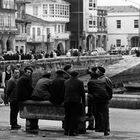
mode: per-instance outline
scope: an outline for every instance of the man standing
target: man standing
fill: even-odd
[[[64,102],[64,97],[65,89],[64,84],[65,80],[63,74],[64,76],[64,71],[60,70],[57,70],[56,73],[56,77],[53,81],[52,79],[51,88],[51,93],[50,102],[54,104],[55,105],[59,105]]]
[[[33,69],[30,67],[28,66],[24,68],[24,73],[19,79],[17,83],[17,90],[16,90],[18,98],[18,102],[22,102],[27,100],[30,99],[31,99],[32,91],[33,91],[32,82],[32,77]]]
[[[97,80],[93,81],[90,82],[88,86],[89,90],[92,92],[95,103],[96,112],[95,113],[95,123],[96,121],[95,127],[95,131],[97,132],[101,132],[103,131],[105,136],[109,135],[110,128],[109,127],[109,101],[112,97],[113,90],[112,89],[112,83],[110,79],[104,75],[105,73],[105,69],[102,67],[98,67],[96,72],[99,76]]]
[[[78,72],[74,71],[72,71],[71,74],[71,78],[66,81],[65,82],[65,93],[64,100],[65,116],[65,133],[63,134],[71,136],[76,136],[78,124],[78,120],[79,116],[82,116],[81,102],[85,107],[85,95],[84,86],[83,82],[78,79]]]
[[[13,72],[12,76],[9,80],[7,86],[7,90],[6,90],[8,98],[9,98],[10,104],[10,121],[11,129],[20,129],[21,127],[21,126],[17,124],[17,118],[19,110],[19,106],[18,105],[16,92],[15,89],[16,91],[17,80],[19,77],[20,73],[18,69],[15,68],[11,71]]]
[[[32,91],[33,91],[32,82],[32,77],[33,69],[30,67],[28,66],[24,68],[24,73],[19,79],[17,83],[16,93],[17,93],[18,100],[19,104],[27,100],[31,99]],[[29,128],[28,132],[34,133],[39,132],[35,130],[38,130],[37,120],[35,119],[29,119]]]

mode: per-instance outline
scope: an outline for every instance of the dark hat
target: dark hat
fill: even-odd
[[[104,74],[105,72],[105,68],[101,66],[98,66],[98,70],[102,73]]]
[[[77,71],[73,71],[69,74],[73,77],[79,76],[78,75],[79,73]]]
[[[58,70],[57,69],[56,74],[60,75],[64,74],[64,71],[62,70]]]
[[[24,69],[24,71],[30,70],[32,73],[33,71],[32,67],[28,66],[27,65]]]
[[[47,71],[45,71],[42,76],[43,77],[45,77],[50,78],[51,76],[51,72]]]
[[[71,68],[71,65],[67,65],[63,68],[64,70],[65,71],[66,71]]]
[[[98,67],[94,66],[91,68],[92,72],[94,72],[98,69],[96,68]]]

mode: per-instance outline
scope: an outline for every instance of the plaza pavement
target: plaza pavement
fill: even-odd
[[[23,127],[19,130],[10,130],[9,121],[9,106],[0,106],[0,140],[94,140],[92,139],[99,140],[140,140],[140,110],[133,110],[119,109],[115,109],[111,108],[110,111],[110,121],[111,131],[110,136],[105,137],[102,133],[91,131],[87,131],[87,133],[82,135],[74,136],[76,137],[64,136],[63,134],[63,130],[61,127],[61,121],[54,121],[40,120],[39,123],[40,130],[38,134],[39,135],[31,134],[27,134],[25,131],[25,120],[18,117],[18,120],[19,124]]]

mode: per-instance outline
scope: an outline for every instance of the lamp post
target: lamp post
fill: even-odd
[[[138,7],[139,13],[139,14],[138,17],[139,15],[138,22],[138,48],[140,51],[140,4],[136,2],[134,2],[130,0],[125,0],[127,3],[127,1],[132,3],[136,5],[138,5],[139,9]]]

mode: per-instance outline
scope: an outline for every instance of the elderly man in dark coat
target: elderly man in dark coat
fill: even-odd
[[[78,74],[78,72],[74,71],[72,71],[71,74],[71,78],[65,81],[65,94],[64,99],[65,115],[65,132],[64,134],[66,135],[73,136],[77,135],[77,130],[79,115],[81,115],[82,111],[81,113],[81,102],[84,106],[85,104],[85,96],[84,85],[82,81],[81,81],[77,78]]]
[[[32,98],[34,100],[41,101],[45,100],[49,100],[50,96],[50,91],[51,79],[50,81],[51,73],[49,72],[44,72],[44,74],[43,74],[41,79],[39,79],[33,91]]]
[[[31,67],[27,66],[26,68],[25,66],[24,73],[19,79],[17,83],[17,87],[16,92],[17,92],[18,102],[22,102],[27,100],[30,99],[31,99],[32,91],[33,91],[32,82],[32,77],[33,69]]]
[[[108,107],[109,101],[112,97],[112,92],[113,94],[112,88],[112,84],[110,79],[104,75],[105,71],[106,70],[102,67],[98,67],[96,72],[99,76],[98,79],[94,79],[92,78],[88,83],[88,91],[93,97],[95,104],[95,110],[96,108],[95,117],[95,131],[97,132],[101,132],[103,131],[105,136],[109,135],[109,105]]]
[[[64,83],[65,82],[64,75],[64,71],[62,70],[57,70],[56,72],[56,76],[54,80],[53,78],[50,88],[51,92],[50,101],[52,103],[55,105],[59,105],[64,102],[64,94],[65,90]]]
[[[12,70],[13,73],[12,76],[8,81],[7,88],[6,92],[10,102],[10,121],[11,129],[20,129],[21,127],[21,126],[17,124],[17,118],[19,110],[19,106],[18,105],[16,91],[17,81],[19,77],[20,73],[18,69],[15,68],[13,69]]]

